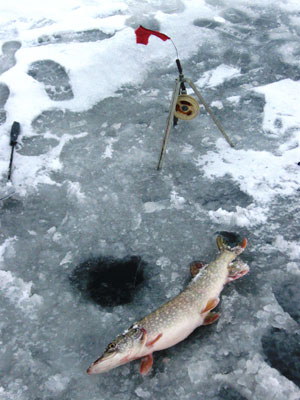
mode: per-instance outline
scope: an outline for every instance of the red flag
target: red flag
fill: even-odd
[[[151,30],[147,29],[140,25],[135,31],[136,37],[136,43],[138,43],[146,45],[148,44],[149,37],[152,35],[154,35],[163,40],[164,41],[165,41],[171,38],[164,34],[163,34],[158,31]]]

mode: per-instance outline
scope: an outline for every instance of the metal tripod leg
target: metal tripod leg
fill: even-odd
[[[181,81],[178,79],[176,79],[176,83],[174,89],[168,116],[167,121],[166,127],[161,150],[160,156],[157,168],[158,170],[161,169],[162,165],[163,157],[166,150],[168,139],[173,123],[174,114],[176,106],[177,100],[179,94]]]
[[[188,78],[183,79],[190,85],[194,92],[197,96],[211,117],[222,134],[228,143],[231,147],[234,147],[234,145],[224,130],[219,122],[216,118],[212,111],[199,92],[193,82]]]

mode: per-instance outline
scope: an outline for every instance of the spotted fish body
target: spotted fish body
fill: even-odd
[[[212,323],[219,318],[219,314],[210,311],[219,303],[219,296],[225,284],[246,274],[249,269],[247,265],[241,262],[233,264],[233,260],[243,251],[247,243],[246,238],[241,245],[231,249],[223,244],[222,240],[219,236],[217,240],[221,252],[214,261],[200,269],[191,282],[181,293],[136,323],[121,335],[116,338],[107,348],[103,355],[90,366],[87,372],[93,374],[104,372],[138,358],[142,358],[140,373],[145,374],[150,370],[153,362],[152,353],[172,346],[183,340],[193,332],[195,328]]]

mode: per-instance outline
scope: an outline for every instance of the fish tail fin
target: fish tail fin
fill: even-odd
[[[217,244],[218,248],[220,251],[224,251],[227,247],[224,242],[223,237],[220,235],[218,235],[217,240]]]
[[[217,245],[219,249],[221,252],[226,250],[229,251],[236,253],[236,255],[238,255],[242,253],[246,247],[247,245],[247,240],[245,237],[242,242],[236,246],[231,248],[225,244],[222,236],[220,234],[217,238]]]

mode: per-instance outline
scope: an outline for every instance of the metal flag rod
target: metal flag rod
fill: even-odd
[[[210,108],[193,83],[189,78],[185,78],[184,80],[190,85],[194,92],[196,94],[200,101],[202,103],[206,110],[209,114],[220,131],[228,143],[231,147],[234,147],[234,145],[228,136],[219,122]]]
[[[160,156],[157,169],[161,169],[162,165],[163,157],[166,150],[167,145],[169,136],[173,123],[174,114],[181,83],[179,79],[176,79],[176,83],[174,89],[170,107],[166,125],[165,134],[163,140]]]

